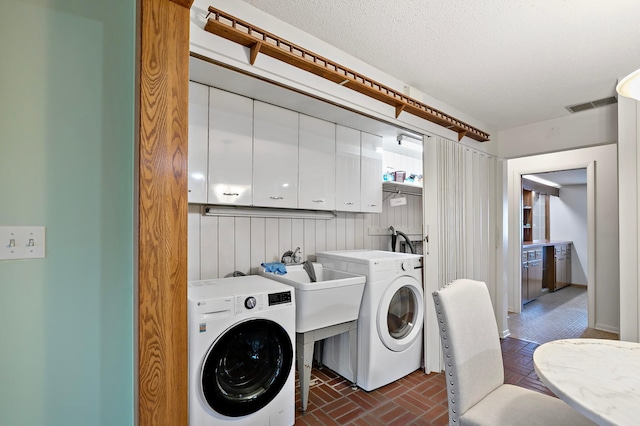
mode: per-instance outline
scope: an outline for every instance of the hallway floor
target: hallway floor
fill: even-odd
[[[302,415],[300,407],[299,387],[296,382],[296,425],[381,425],[399,426],[410,425],[448,425],[448,412],[446,396],[446,386],[443,373],[432,373],[428,375],[420,370],[390,384],[370,392],[360,389],[352,390],[349,382],[327,368],[319,369],[313,368],[307,412]],[[501,341],[505,373],[505,382],[531,389],[547,394],[552,395],[550,391],[540,382],[533,368],[532,355],[538,344],[507,338]]]
[[[556,291],[546,294],[524,306],[521,314],[509,313],[508,325],[511,333],[510,337],[540,344],[557,339],[586,337],[597,338],[618,339],[618,334],[588,328],[587,306],[588,302],[586,288],[569,286]]]

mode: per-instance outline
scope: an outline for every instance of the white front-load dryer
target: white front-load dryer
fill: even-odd
[[[420,368],[422,357],[422,332],[424,317],[424,302],[422,286],[422,256],[418,255],[374,250],[350,250],[317,253],[317,260],[326,267],[367,276],[357,324],[357,354],[351,353],[348,336],[340,335],[324,340],[322,363],[349,380],[353,380],[353,360],[357,359],[357,385],[363,389],[368,391],[381,387],[407,375]]]
[[[293,362],[295,358],[295,296],[292,287],[260,276],[247,276],[189,282],[188,291],[189,386],[189,425],[194,426],[231,425],[240,426],[292,426],[295,421],[295,371]]]

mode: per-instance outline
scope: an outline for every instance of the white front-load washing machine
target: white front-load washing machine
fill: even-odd
[[[295,421],[295,371],[294,367],[295,311],[295,297],[292,287],[260,276],[238,277],[188,282],[189,391],[189,425],[194,426],[224,425],[245,426],[292,426]]]
[[[381,387],[407,375],[420,368],[422,357],[422,333],[424,314],[424,302],[422,286],[422,256],[418,255],[374,250],[350,250],[317,253],[317,260],[326,267],[367,276],[357,324],[357,353],[353,354],[350,350],[348,336],[340,335],[324,340],[322,363],[349,380],[353,381],[352,361],[355,356],[357,360],[357,385],[363,389],[368,391]]]

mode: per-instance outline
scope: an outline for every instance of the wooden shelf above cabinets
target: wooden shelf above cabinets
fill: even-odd
[[[209,32],[247,47],[250,49],[250,63],[254,64],[259,52],[329,80],[394,107],[396,118],[403,112],[412,114],[451,130],[457,133],[459,141],[465,136],[480,142],[489,141],[489,134],[389,87],[356,72],[335,62],[314,53],[215,8],[209,7],[209,14],[204,29]]]
[[[533,238],[533,209],[532,211],[533,203],[533,195],[531,191],[524,189],[522,191],[523,202],[522,223],[523,230],[522,235],[523,241],[531,241]]]

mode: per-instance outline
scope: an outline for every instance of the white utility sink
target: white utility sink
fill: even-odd
[[[272,279],[291,286],[295,288],[296,314],[296,333],[302,333],[358,319],[359,311],[365,284],[366,277],[323,267],[321,263],[312,263],[317,281],[312,283],[309,276],[302,265],[286,265],[287,274],[281,275],[264,271],[264,267],[259,267],[259,274]]]

